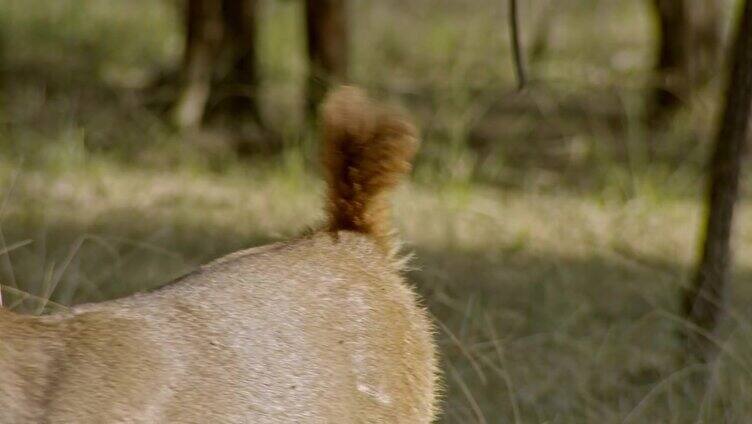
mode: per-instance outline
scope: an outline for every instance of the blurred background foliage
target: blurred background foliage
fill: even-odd
[[[752,223],[747,197],[743,195],[735,240],[738,260],[729,317],[717,340],[722,354],[712,366],[677,366],[675,328],[683,325],[676,302],[696,256],[706,164],[721,97],[726,49],[739,1],[682,2],[690,11],[705,10],[717,25],[717,57],[690,54],[700,42],[693,38],[675,67],[692,67],[683,81],[672,69],[656,71],[662,35],[657,5],[672,0],[533,0],[520,3],[521,37],[529,83],[517,92],[510,52],[506,2],[491,0],[351,0],[347,2],[348,80],[409,111],[422,129],[423,141],[413,178],[396,196],[397,222],[415,257],[410,275],[437,321],[446,388],[443,422],[549,422],[746,422],[752,414],[752,311]],[[20,311],[40,312],[86,301],[102,300],[157,286],[229,251],[294,235],[321,218],[315,124],[307,113],[308,68],[304,3],[298,0],[258,0],[257,9],[258,120],[250,127],[206,116],[201,126],[181,127],[170,116],[180,95],[185,46],[184,2],[145,0],[0,0],[0,277],[8,306]],[[712,375],[713,385],[696,385],[697,375]]]
[[[531,184],[518,177],[532,175],[536,185],[552,174],[570,181],[574,189],[604,188],[625,169],[650,162],[661,162],[655,172],[673,173],[703,163],[703,145],[715,111],[715,96],[697,93],[689,100],[695,107],[686,109],[659,134],[647,134],[642,122],[657,42],[657,31],[650,2],[606,1],[530,2],[521,6],[524,44],[535,44],[529,70],[532,81],[526,93],[515,93],[503,1],[377,2],[355,1],[350,7],[350,81],[402,103],[420,119],[426,141],[420,159],[419,174],[431,179],[475,179],[502,185]],[[224,170],[233,159],[232,136],[215,127],[186,141],[163,119],[178,90],[159,79],[180,69],[184,41],[181,2],[112,2],[100,0],[45,2],[5,0],[2,11],[5,132],[27,132],[20,143],[15,136],[2,145],[31,162],[46,156],[35,149],[80,143],[88,153],[162,167],[190,161],[196,166]],[[301,1],[261,1],[258,34],[259,102],[267,125],[280,135],[288,150],[310,145],[303,106],[307,67]],[[713,76],[723,75],[716,61]],[[66,140],[50,144],[50,137]]]

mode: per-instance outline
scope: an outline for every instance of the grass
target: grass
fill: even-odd
[[[443,422],[452,423],[628,423],[745,422],[752,413],[752,311],[752,211],[746,196],[740,206],[735,237],[736,257],[732,305],[720,340],[723,354],[711,368],[677,365],[675,331],[685,324],[677,316],[678,293],[691,272],[701,215],[702,169],[716,105],[713,86],[663,132],[647,132],[640,120],[652,38],[645,2],[611,1],[558,2],[547,54],[530,66],[534,82],[525,93],[514,93],[503,5],[490,0],[353,1],[352,78],[380,96],[404,104],[419,120],[425,138],[413,179],[396,194],[396,223],[415,257],[409,274],[436,320],[446,387]],[[263,1],[261,56],[264,113],[268,122],[284,134],[287,147],[281,155],[242,162],[225,146],[221,132],[179,135],[162,122],[161,94],[142,89],[149,77],[176,65],[180,53],[179,19],[171,3],[136,0],[121,4],[100,0],[1,0],[0,5],[2,97],[0,107],[0,281],[9,286],[4,299],[15,310],[37,313],[81,302],[103,300],[154,287],[232,250],[290,237],[321,220],[321,189],[310,131],[302,125],[300,95],[305,70],[299,2]],[[523,4],[524,41],[533,37],[542,2]],[[706,388],[696,382],[708,374],[714,383]]]

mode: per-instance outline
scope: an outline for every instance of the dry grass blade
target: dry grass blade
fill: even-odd
[[[639,417],[639,415],[650,403],[655,397],[659,395],[661,389],[675,382],[675,381],[685,377],[695,372],[698,372],[707,368],[703,365],[696,364],[676,371],[657,383],[639,402],[627,415],[623,420],[622,423],[626,424],[632,422]]]
[[[50,283],[44,285],[44,295],[40,298],[49,299],[52,295],[60,282],[65,272],[70,264],[73,260],[87,238],[87,236],[83,235],[77,239],[73,245],[69,250],[68,254],[60,267],[52,273],[50,275],[49,279],[46,278],[45,281]],[[41,313],[46,307],[46,302],[42,302],[37,309],[37,313]],[[50,269],[50,270],[54,269],[54,264]]]
[[[440,320],[435,316],[432,315],[432,318],[449,337],[452,342],[456,345],[469,362],[476,373],[481,380],[483,384],[487,384],[487,379],[485,374],[480,366],[473,356],[455,334]]]
[[[15,295],[18,295],[21,300],[28,299],[32,299],[40,302],[44,302],[46,306],[47,305],[53,306],[58,309],[65,311],[70,310],[68,306],[40,297],[7,285],[0,284],[0,289],[4,290]],[[10,309],[14,309],[11,306]]]
[[[0,250],[0,255],[5,255],[16,249],[26,246],[32,243],[34,241],[30,239],[26,239],[12,244],[4,247]]]
[[[491,334],[491,338],[500,366],[496,366],[484,357],[480,359],[486,361],[499,375],[503,380],[508,392],[514,418],[516,424],[522,424],[522,419],[518,403],[515,395],[514,388],[511,377],[507,369],[507,362],[502,345],[492,321],[487,312],[484,315],[488,329]]]
[[[728,357],[734,361],[744,372],[751,376],[752,376],[752,368],[744,359],[742,355],[714,334],[684,318],[666,311],[659,311],[659,314],[666,317],[680,325],[683,331],[690,331],[695,333],[700,336],[705,338],[709,343],[713,344],[720,354]]]
[[[461,375],[456,368],[456,367],[447,361],[446,363],[450,370],[453,378],[459,387],[469,404],[475,416],[478,423],[484,424],[488,423],[479,404],[475,398],[472,391],[464,381]]]

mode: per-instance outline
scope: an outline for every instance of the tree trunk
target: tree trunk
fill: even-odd
[[[224,26],[221,3],[216,0],[189,0],[186,9],[186,39],[183,64],[183,81],[181,90],[172,112],[172,121],[180,128],[195,127],[200,126],[211,90],[211,83],[214,69],[223,39]]]
[[[656,79],[648,108],[648,118],[651,123],[659,123],[664,121],[665,117],[677,109],[689,96],[690,87],[689,74],[689,60],[690,48],[688,9],[685,0],[653,0],[657,14],[659,26],[659,44],[658,55],[655,67],[655,75]]]
[[[315,109],[332,83],[344,81],[347,76],[348,48],[347,16],[344,0],[305,0],[306,9],[307,50],[309,58],[309,72],[307,83],[306,99],[309,116],[315,116]]]
[[[699,88],[706,84],[714,75],[723,45],[721,18],[722,14],[722,0],[652,0],[658,17],[660,41],[655,69],[656,80],[648,105],[648,119],[651,124],[660,124],[690,99],[693,89]]]
[[[256,44],[257,32],[257,0],[223,0],[224,21],[226,30],[224,48],[229,59],[229,70],[219,85],[221,96],[222,111],[234,120],[245,122],[250,121],[255,124],[260,123],[260,115],[257,101],[258,87],[257,54]]]
[[[705,361],[713,357],[718,348],[707,336],[714,333],[724,311],[724,295],[729,281],[731,258],[730,239],[735,205],[738,195],[741,163],[745,148],[752,103],[752,0],[746,0],[734,45],[730,74],[727,84],[725,103],[715,142],[715,149],[710,162],[710,171],[704,239],[701,256],[692,286],[684,295],[683,307],[686,318],[696,328],[691,328],[685,333],[689,351]]]

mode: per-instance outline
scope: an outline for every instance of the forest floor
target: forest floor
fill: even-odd
[[[752,223],[749,195],[740,204],[734,240],[736,259],[729,314],[719,340],[722,355],[711,368],[677,363],[677,330],[686,325],[677,314],[679,294],[692,273],[702,215],[703,172],[716,106],[717,82],[661,131],[648,131],[640,120],[654,37],[646,2],[557,1],[552,22],[543,22],[542,1],[523,7],[525,38],[529,44],[542,26],[550,27],[548,48],[529,68],[534,82],[522,94],[514,91],[503,5],[490,0],[464,1],[360,1],[353,10],[353,81],[413,112],[423,130],[423,145],[413,177],[395,196],[395,221],[413,257],[409,276],[436,321],[446,388],[442,423],[628,423],[745,422],[752,414]],[[305,67],[299,2],[263,0],[261,61],[265,118],[283,137],[286,147],[280,154],[243,160],[236,158],[221,129],[181,136],[164,123],[164,105],[172,93],[147,88],[153,75],[178,64],[181,44],[174,2],[86,0],[6,0],[0,3],[0,82],[0,278],[6,303],[19,311],[38,313],[82,302],[109,299],[163,284],[207,261],[237,249],[291,237],[320,222],[323,186],[318,175],[315,138],[302,122],[300,95]],[[713,385],[696,384],[710,374]]]

